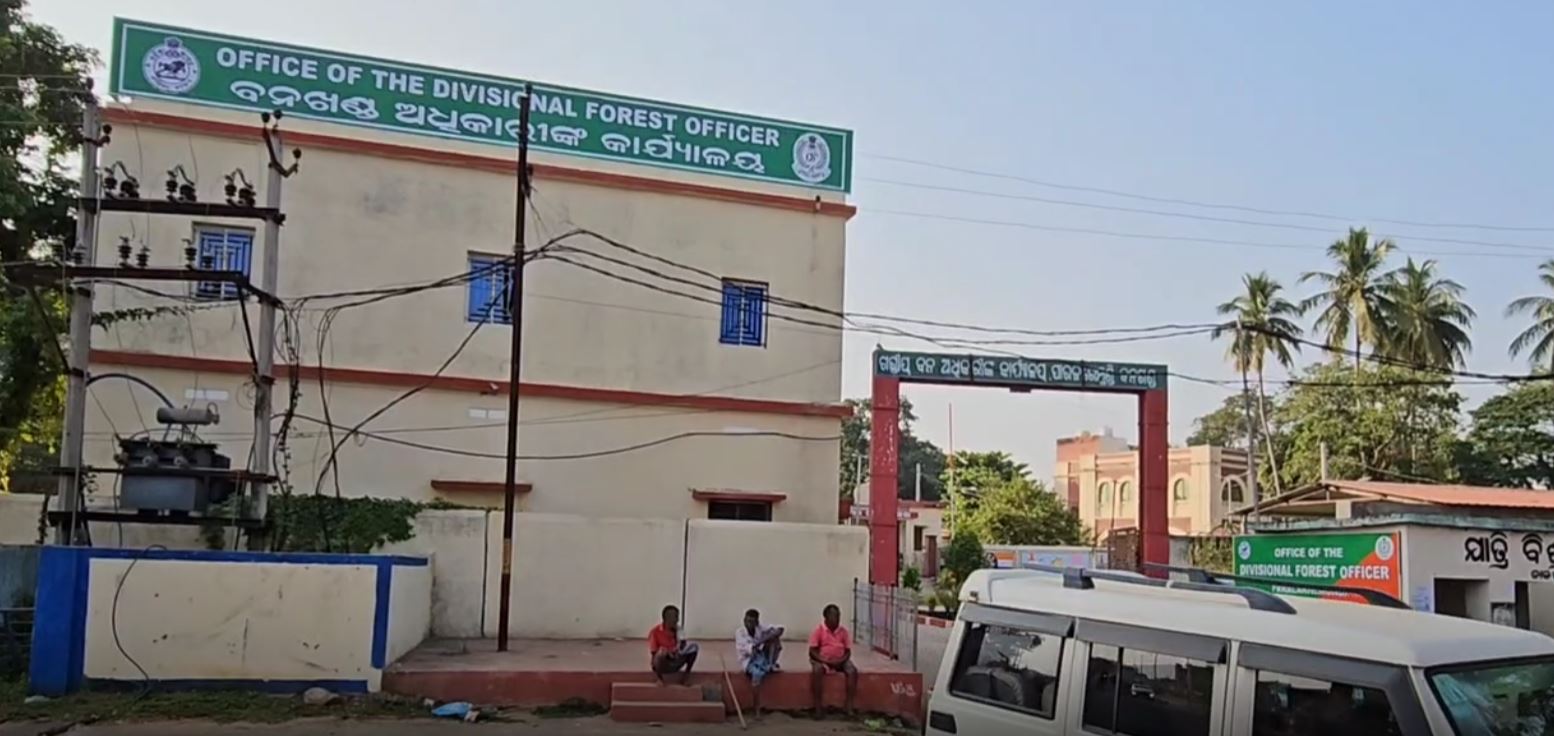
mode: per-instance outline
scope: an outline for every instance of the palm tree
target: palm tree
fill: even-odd
[[[1336,267],[1333,272],[1307,272],[1300,277],[1301,282],[1316,281],[1323,287],[1322,291],[1302,301],[1299,307],[1302,313],[1321,306],[1314,327],[1325,332],[1328,345],[1335,349],[1342,349],[1352,336],[1355,364],[1358,368],[1362,347],[1367,344],[1377,351],[1385,342],[1383,316],[1388,309],[1387,298],[1381,287],[1382,271],[1388,256],[1397,246],[1389,239],[1372,240],[1367,230],[1350,228],[1346,238],[1334,241],[1326,251]]]
[[[1536,369],[1554,369],[1554,296],[1528,296],[1517,299],[1509,304],[1505,311],[1506,317],[1530,314],[1533,318],[1533,324],[1514,338],[1509,347],[1509,352],[1513,357],[1528,351],[1530,364]],[[1554,258],[1539,265],[1539,279],[1546,289],[1554,293]]]
[[[1436,260],[1427,260],[1420,264],[1409,258],[1404,266],[1388,274],[1382,285],[1382,292],[1387,302],[1384,352],[1388,357],[1420,367],[1443,371],[1463,366],[1471,345],[1468,330],[1477,313],[1461,299],[1465,290],[1458,282],[1436,276]]]
[[[1244,388],[1249,374],[1257,376],[1258,411],[1266,438],[1270,434],[1266,403],[1265,370],[1269,356],[1285,369],[1293,366],[1293,353],[1299,350],[1298,341],[1304,331],[1294,320],[1301,312],[1300,307],[1281,296],[1282,285],[1265,271],[1255,274],[1247,274],[1243,277],[1244,293],[1216,308],[1220,315],[1235,316],[1235,323],[1217,326],[1210,335],[1216,340],[1228,334],[1234,336],[1226,354],[1242,376]],[[1266,442],[1271,473],[1276,480],[1279,476],[1277,465],[1271,442]]]

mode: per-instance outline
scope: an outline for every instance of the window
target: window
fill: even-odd
[[[1549,723],[1554,722],[1554,659],[1505,661],[1499,664],[1458,667],[1429,673],[1430,684],[1458,735],[1548,733]]]
[[[1349,685],[1267,671],[1258,671],[1254,699],[1253,736],[1304,736],[1308,734],[1324,734],[1328,736],[1396,736],[1402,733],[1394,717],[1392,708],[1385,693],[1373,688]]]
[[[767,285],[742,281],[724,280],[720,340],[722,344],[765,347],[767,311]]]
[[[1112,484],[1109,482],[1104,482],[1100,484],[1098,494],[1098,504],[1104,507],[1111,503],[1112,491]]]
[[[468,291],[467,322],[488,322],[496,324],[512,324],[511,304],[513,269],[510,265],[504,266],[505,257],[491,255],[469,254],[468,260],[471,277]]]
[[[1051,719],[1054,715],[1063,642],[1061,637],[1000,625],[972,624],[963,640],[950,687],[954,695]]]
[[[763,502],[733,501],[715,501],[709,501],[708,512],[708,518],[711,519],[771,522],[772,503]]]
[[[1242,482],[1238,479],[1232,478],[1224,481],[1221,487],[1221,496],[1223,502],[1237,504],[1241,504],[1245,501]]]
[[[1189,494],[1187,479],[1177,479],[1173,484],[1173,489],[1172,494],[1174,500],[1180,502],[1188,500]]]
[[[1091,648],[1084,692],[1083,723],[1087,731],[1105,734],[1125,734],[1129,736],[1194,736],[1208,733],[1213,695],[1214,665],[1204,661],[1148,651],[1095,644]]]
[[[1133,487],[1130,481],[1124,480],[1119,485],[1119,491],[1120,501],[1125,504],[1130,504],[1133,500]]]
[[[913,526],[913,548],[914,552],[921,552],[924,548],[924,541],[925,527],[921,526]]]
[[[226,271],[239,271],[246,275],[250,274],[254,230],[201,225],[195,227],[195,237],[198,253],[197,268],[201,270]],[[241,293],[238,284],[216,282],[196,282],[195,293],[196,298],[218,300],[234,300],[239,298]]]

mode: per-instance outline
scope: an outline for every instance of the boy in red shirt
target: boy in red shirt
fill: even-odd
[[[664,675],[679,672],[679,684],[686,684],[700,649],[697,644],[682,640],[679,636],[679,609],[670,604],[662,610],[662,622],[651,629],[648,636],[648,643],[650,651],[650,667],[660,683],[664,682]]]
[[[823,610],[823,622],[814,629],[809,639],[809,656],[812,667],[812,689],[814,714],[817,718],[822,715],[823,701],[823,677],[828,672],[844,673],[846,680],[846,693],[845,710],[849,716],[853,714],[855,697],[858,684],[858,671],[851,661],[852,643],[848,630],[840,624],[840,608],[834,604],[828,604]]]

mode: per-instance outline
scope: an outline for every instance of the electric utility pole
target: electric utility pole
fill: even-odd
[[[497,650],[508,651],[511,585],[512,547],[516,493],[517,441],[521,372],[522,314],[526,249],[525,240],[525,215],[530,185],[530,175],[528,163],[530,104],[532,97],[532,85],[526,83],[520,113],[517,165],[517,188],[510,304],[511,340],[504,502],[503,530]]]
[[[64,545],[74,545],[78,512],[82,510],[82,474],[87,378],[93,304],[93,291],[89,281],[73,279],[68,285],[70,301],[66,407],[60,453],[60,466],[67,472],[59,476],[58,489],[63,511],[70,515],[57,527],[55,542]],[[99,198],[97,165],[101,131],[98,106],[89,99],[83,106],[80,192],[81,204],[78,208],[74,249],[64,257],[79,257],[80,262],[96,265],[98,208],[87,204]]]
[[[250,511],[254,519],[262,521],[267,518],[269,481],[264,479],[271,473],[272,438],[271,427],[274,378],[274,353],[276,306],[270,299],[261,299],[260,303],[259,326],[256,351],[255,381],[253,473],[261,479],[253,481],[253,503]],[[267,153],[266,208],[278,213],[281,204],[283,180],[296,172],[295,162],[289,167],[283,164],[284,151],[279,127],[280,114],[277,110],[273,128],[269,113],[262,116],[263,140]],[[276,215],[265,220],[262,248],[261,289],[267,296],[277,294],[280,220]]]

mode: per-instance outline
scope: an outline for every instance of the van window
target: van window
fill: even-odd
[[[1328,736],[1364,735],[1399,736],[1401,732],[1386,694],[1378,689],[1259,670],[1256,679],[1253,736],[1305,736],[1309,734]]]
[[[1136,649],[1124,649],[1108,645],[1094,644],[1091,648],[1084,695],[1083,723],[1086,730],[1096,733],[1136,736],[1198,736],[1209,733],[1213,690],[1214,665],[1206,661]]]
[[[1002,625],[972,624],[965,634],[950,687],[955,696],[976,700],[1049,719],[1054,715],[1063,640],[1058,636]]]

